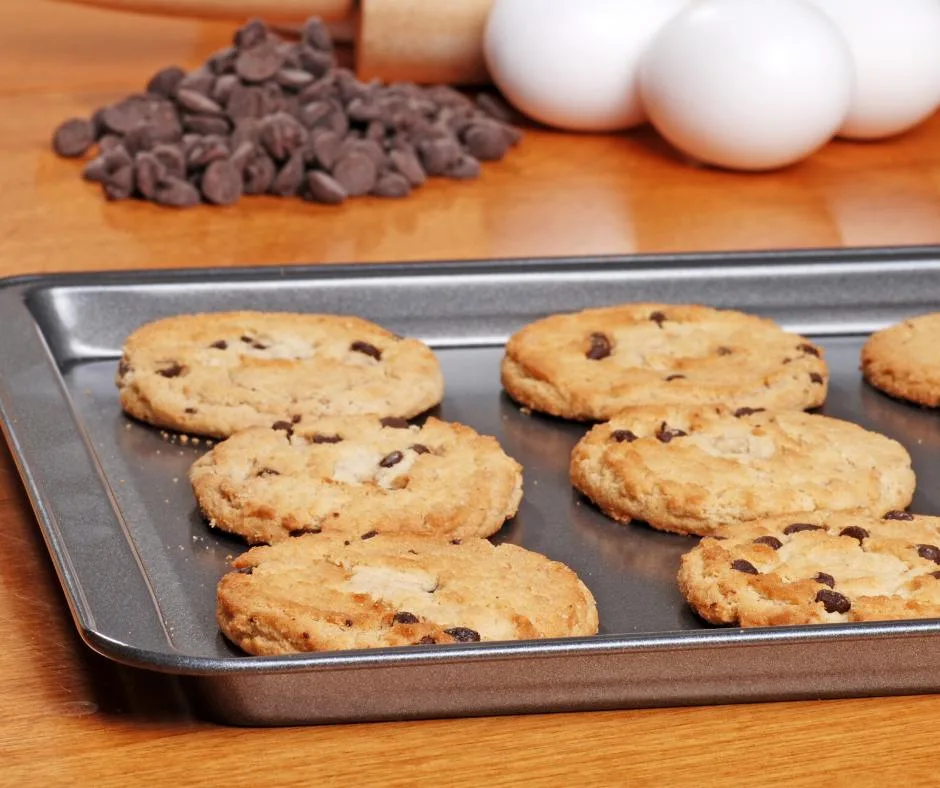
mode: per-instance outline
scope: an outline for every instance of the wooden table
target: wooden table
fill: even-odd
[[[772,175],[738,175],[693,168],[681,162],[647,131],[620,137],[579,137],[533,132],[503,165],[488,167],[479,183],[432,183],[404,202],[361,199],[337,210],[270,198],[248,198],[234,208],[176,212],[138,203],[106,203],[78,176],[80,164],[57,159],[47,150],[50,132],[65,116],[81,115],[142,85],[154,70],[172,61],[191,68],[231,35],[227,25],[149,18],[48,3],[5,2],[0,11],[0,275],[104,269],[426,259],[940,243],[940,116],[900,139],[877,144],[834,143],[800,166]],[[78,639],[13,464],[5,447],[0,462],[0,700],[0,785],[261,784],[277,779],[315,784],[461,785],[690,784],[757,784],[786,779],[787,784],[883,784],[894,778],[913,784],[934,781],[940,696],[573,714],[271,730],[221,728],[195,719],[172,679],[114,665],[90,652]]]

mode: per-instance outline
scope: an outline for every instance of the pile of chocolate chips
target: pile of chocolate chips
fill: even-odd
[[[520,138],[507,106],[494,96],[482,93],[474,100],[447,86],[422,87],[412,84],[360,83],[351,71],[337,66],[330,35],[320,19],[311,19],[303,27],[299,42],[282,41],[262,21],[252,20],[236,31],[233,46],[215,53],[202,67],[188,74],[178,67],[163,68],[148,82],[145,93],[131,95],[94,113],[91,119],[73,118],[60,125],[54,133],[53,148],[60,156],[82,157],[97,143],[98,155],[87,163],[82,176],[101,185],[107,200],[142,198],[164,206],[185,207],[205,202],[228,206],[247,193],[298,197],[334,205],[356,196],[405,197],[430,175],[464,179],[478,177],[481,161],[500,160]]]

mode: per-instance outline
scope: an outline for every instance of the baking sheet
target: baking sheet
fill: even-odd
[[[117,661],[180,675],[208,717],[235,724],[281,724],[933,691],[939,687],[940,621],[924,621],[740,630],[709,627],[690,613],[675,585],[678,558],[695,540],[610,521],[571,488],[567,475],[569,450],[588,427],[521,411],[500,390],[498,369],[504,340],[521,325],[551,312],[636,300],[704,303],[769,315],[790,329],[811,335],[825,347],[833,376],[825,412],[895,437],[910,450],[919,482],[912,511],[940,515],[940,488],[937,484],[940,422],[936,413],[889,399],[860,381],[858,354],[868,332],[909,315],[940,309],[940,249],[887,251],[650,257],[414,265],[72,275],[8,281],[0,290],[0,416],[80,632],[91,647]],[[254,309],[358,314],[431,343],[442,362],[448,393],[434,414],[495,436],[525,468],[525,497],[518,516],[495,536],[545,554],[574,568],[597,598],[602,630],[597,637],[258,658],[245,656],[221,638],[214,621],[214,587],[231,557],[246,548],[238,540],[208,529],[197,512],[185,472],[206,447],[132,421],[120,413],[113,378],[123,338],[143,322],[179,312]]]

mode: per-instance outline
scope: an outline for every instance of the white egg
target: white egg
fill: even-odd
[[[940,0],[811,0],[835,22],[848,42],[856,68],[856,88],[848,115],[838,134],[843,137],[861,139],[877,139],[900,133],[916,126],[932,114],[940,104]]]
[[[484,56],[493,81],[519,110],[542,123],[572,130],[603,131],[626,129],[644,122],[645,116],[639,99],[637,73],[643,52],[659,28],[690,1],[686,0],[495,0],[484,31]]]
[[[644,56],[640,78],[642,97],[651,122],[675,147],[704,162],[736,169],[765,170],[785,166],[806,157],[831,139],[848,113],[855,75],[848,45],[833,22],[821,10],[801,0],[701,0],[687,7],[663,27]]]

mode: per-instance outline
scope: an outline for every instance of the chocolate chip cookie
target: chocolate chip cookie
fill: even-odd
[[[212,526],[239,535],[252,544],[273,543],[306,532],[357,537],[367,532],[409,532],[444,538],[485,537],[496,532],[517,510],[522,494],[522,467],[503,452],[496,440],[466,426],[430,418],[420,428],[401,419],[353,415],[243,430],[215,447],[192,465],[189,474],[198,504]]]
[[[419,340],[402,338],[373,323],[357,317],[341,315],[271,313],[245,311],[183,315],[167,318],[140,327],[127,338],[116,378],[122,408],[132,416],[156,426],[213,437],[226,437],[239,430],[284,421],[292,424],[328,415],[365,414],[410,418],[439,403],[443,395],[443,378],[435,354]]]
[[[678,576],[679,588],[698,615],[713,624],[735,624],[743,627],[940,617],[940,518],[893,511],[880,518],[869,514],[816,512],[766,520],[735,527],[720,537],[706,538],[682,558]]]
[[[940,325],[940,312],[915,317],[876,332],[868,339],[861,352],[861,366],[864,377],[872,385],[887,394],[929,407],[940,407]]]
[[[606,420],[624,407],[656,403],[724,404],[730,407],[801,409],[816,407],[825,401],[829,376],[821,349],[806,338],[785,331],[769,320],[739,312],[692,305],[636,303],[550,316],[526,326],[509,339],[501,368],[503,387],[516,401],[534,410],[576,420]]]
[[[419,536],[366,534],[353,539],[306,535],[271,546],[256,547],[234,560],[233,571],[222,578],[217,588],[217,622],[226,637],[248,653],[260,655],[391,646],[444,644],[592,635],[598,631],[597,609],[592,594],[569,567],[511,544],[496,546],[483,539],[444,541]]]
[[[617,521],[644,520],[656,529],[687,534],[709,535],[721,527],[788,512],[864,509],[877,515],[909,506],[916,485],[909,454],[898,442],[843,420],[795,411],[766,411],[752,408],[688,407],[662,405],[632,408],[622,412],[608,422],[594,427],[573,449],[570,466],[571,483]]]

